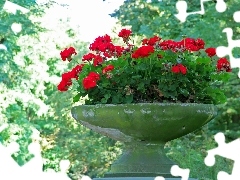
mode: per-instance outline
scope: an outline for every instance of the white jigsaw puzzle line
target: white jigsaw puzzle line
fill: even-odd
[[[29,10],[15,3],[9,2],[11,1],[6,1],[3,7],[4,10],[10,13],[16,14],[17,10],[19,10],[23,13],[28,13],[29,11]]]
[[[199,14],[203,15],[205,12],[204,8],[204,4],[202,3],[209,1],[213,1],[211,0],[200,0],[201,9],[200,11],[192,12],[187,13],[187,5],[186,1],[182,0],[176,3],[176,9],[178,10],[178,14],[175,15],[175,17],[179,19],[181,22],[181,23],[185,22],[187,17],[190,15],[195,14]],[[215,7],[217,11],[221,13],[225,11],[226,11],[227,7],[226,2],[225,4],[224,0],[217,0],[216,5]]]
[[[221,171],[218,173],[217,178],[219,180],[238,180],[240,177],[240,158],[239,154],[240,150],[240,140],[239,138],[229,143],[225,143],[225,137],[223,133],[219,133],[214,136],[215,140],[218,144],[218,147],[208,151],[208,154],[204,161],[207,166],[213,166],[215,163],[215,156],[218,155],[220,156],[234,161],[233,169],[231,174]]]
[[[174,176],[181,176],[182,178],[182,180],[188,180],[190,171],[189,169],[183,169],[181,168],[177,165],[173,165],[171,169],[171,174]]]
[[[17,4],[13,3],[9,1],[6,1],[3,7],[3,10],[7,11],[5,12],[16,14],[17,10],[19,10],[23,13],[28,13],[29,11],[29,10]],[[11,26],[11,28],[14,33],[15,34],[19,33],[22,29],[21,25],[22,27],[22,25],[17,22],[14,22]],[[0,44],[0,50],[4,50],[7,51],[7,47],[3,44]]]
[[[10,180],[15,179],[34,180],[32,179],[40,180],[44,180],[42,179],[49,180],[57,179],[60,180],[72,180],[67,176],[67,171],[70,167],[70,161],[66,160],[64,160],[60,161],[60,172],[56,172],[52,169],[48,169],[48,171],[47,172],[43,172],[43,159],[41,155],[41,147],[39,143],[37,142],[32,142],[28,147],[29,152],[35,156],[32,159],[22,166],[19,166],[17,162],[11,157],[12,154],[19,151],[19,144],[15,142],[11,142],[7,147],[3,146],[0,142],[0,174],[1,180]],[[0,132],[1,132],[8,127],[5,124],[0,126]],[[84,180],[92,180],[86,176],[85,176]],[[35,136],[36,134],[33,136],[36,138]]]
[[[28,147],[29,152],[35,156],[28,162],[22,166],[19,166],[17,162],[11,157],[12,154],[18,152],[20,148],[18,143],[14,142],[12,142],[7,147],[3,146],[0,142],[0,174],[1,180],[10,180],[15,179],[34,180],[32,179],[39,180],[51,180],[55,179],[62,180],[72,180],[67,176],[67,171],[70,167],[70,161],[68,160],[61,160],[59,166],[60,164],[60,172],[56,172],[52,169],[47,169],[49,170],[45,172],[44,173],[42,169],[43,167],[43,159],[41,155],[41,148],[40,144],[36,142],[32,142]],[[33,133],[31,137],[35,139],[39,139],[40,138],[36,136],[40,136],[39,132],[35,129],[33,129]],[[4,124],[0,125],[0,133],[4,130],[10,125],[7,124]],[[80,179],[85,180],[91,180],[91,178],[87,176],[84,176]]]
[[[172,166],[170,171],[173,176],[178,177],[180,176],[181,178],[181,180],[188,180],[190,171],[189,169],[183,169],[178,166],[178,165],[174,165]],[[165,180],[165,178],[161,176],[156,176],[154,180]]]
[[[225,32],[227,37],[228,43],[228,47],[222,46],[220,46],[216,48],[216,52],[217,56],[221,58],[228,55],[230,60],[231,68],[240,68],[240,58],[235,58],[232,54],[232,52],[233,48],[238,47],[240,47],[240,39],[236,40],[233,40],[232,38],[233,34],[233,30],[230,28],[226,28],[222,31]],[[239,69],[238,77],[240,78],[240,71]]]
[[[217,56],[221,58],[228,55],[229,56],[231,68],[239,68],[238,78],[239,77],[240,79],[240,58],[234,58],[232,54],[232,51],[234,47],[240,47],[240,40],[233,40],[232,37],[233,33],[231,28],[226,28],[222,31],[225,32],[227,35],[228,43],[228,47],[220,46],[216,48],[216,52]],[[205,12],[203,3],[208,1],[210,0],[200,0],[201,8],[201,10],[200,11],[187,13],[187,5],[186,1],[182,0],[181,0],[176,3],[176,9],[178,10],[178,14],[175,15],[175,17],[179,19],[182,23],[185,22],[187,17],[192,14],[204,14]],[[227,8],[227,6],[224,0],[217,0],[216,6],[215,7],[217,11],[221,13],[225,11]],[[240,11],[236,11],[233,15],[233,17],[234,21],[239,23],[240,21]]]
[[[234,13],[233,16],[235,22],[240,23],[240,11],[238,11]]]

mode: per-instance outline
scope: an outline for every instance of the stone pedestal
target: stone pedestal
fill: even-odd
[[[103,176],[106,178],[133,177],[131,178],[142,177],[152,177],[161,176],[167,178],[173,178],[173,177],[170,172],[171,168],[171,167],[176,164],[172,161],[165,155],[164,150],[164,143],[153,144],[145,142],[141,142],[135,143],[125,143],[125,147],[122,154],[120,158],[111,165],[111,170]]]

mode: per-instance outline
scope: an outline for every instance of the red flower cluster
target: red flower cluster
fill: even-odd
[[[172,66],[172,72],[175,73],[179,73],[186,74],[187,72],[187,68],[181,64],[176,65]]]
[[[186,38],[180,41],[166,40],[161,42],[159,45],[163,51],[169,49],[173,51],[173,52],[189,50],[190,51],[199,51],[200,49],[204,49],[205,42],[201,39],[200,38],[196,39],[190,38]]]
[[[99,36],[99,37],[95,39],[95,41],[91,44],[90,45],[89,49],[98,53],[102,52],[105,57],[109,58],[113,56],[117,56],[117,57],[121,56],[124,49],[123,47],[119,46],[114,46],[111,39],[109,35],[106,34],[105,36]],[[90,53],[92,55],[87,55],[89,56],[83,58],[86,60],[86,58],[94,58],[92,54]]]
[[[155,36],[153,37],[148,39],[146,38],[142,40],[142,45],[146,45],[153,46],[157,44],[159,41],[160,43],[161,38],[157,36]]]
[[[95,39],[95,41],[91,44],[90,45],[89,49],[93,51],[99,52],[98,51],[102,52],[106,52],[109,49],[113,49],[114,45],[113,46],[112,41],[109,35],[106,34],[105,36],[99,36],[99,37]]]
[[[149,46],[143,46],[139,48],[135,51],[133,52],[132,57],[133,58],[138,59],[136,58],[141,58],[149,56],[151,53],[154,53],[154,48],[155,47],[151,46],[147,45]]]
[[[87,77],[84,78],[82,83],[83,83],[84,90],[85,89],[87,90],[93,88],[97,86],[97,81],[100,80],[100,75],[98,73],[94,72],[90,72]]]
[[[162,50],[171,50],[175,52],[176,52],[176,49],[181,49],[183,46],[184,45],[180,42],[176,42],[172,40],[165,40],[161,42],[160,43],[159,45]]]
[[[102,56],[93,54],[94,53],[89,53],[85,55],[84,55],[82,59],[82,61],[93,61],[93,64],[95,67],[102,64],[104,61]]]
[[[87,53],[89,54],[84,55],[82,59],[82,61],[92,61],[95,57],[96,55],[92,53]]]
[[[131,30],[123,29],[119,32],[118,36],[123,38],[123,41],[126,42],[128,41],[130,36],[132,33],[132,31]]]
[[[102,64],[103,63],[103,59],[102,56],[98,55],[96,55],[93,61],[93,64],[95,67]]]
[[[209,57],[215,56],[216,54],[216,49],[214,48],[207,48],[205,51]]]
[[[69,62],[73,59],[71,57],[74,53],[76,55],[77,54],[74,48],[72,47],[68,47],[70,48],[66,48],[62,51],[60,53],[62,60],[65,61],[67,59]]]
[[[231,72],[232,70],[230,67],[230,62],[225,58],[220,58],[217,62],[217,67],[218,71],[224,71],[225,70],[227,72]]]
[[[97,82],[99,81],[101,76],[104,78],[110,78],[114,75],[111,72],[116,68],[111,64],[104,66],[104,62],[107,61],[107,58],[117,57],[121,57],[124,53],[129,53],[133,59],[143,58],[147,57],[156,51],[156,57],[160,61],[165,60],[162,54],[162,51],[167,50],[171,50],[172,52],[197,51],[204,49],[205,43],[202,39],[185,38],[180,41],[167,40],[163,40],[159,37],[155,36],[151,38],[142,40],[142,46],[133,51],[135,45],[132,45],[128,42],[133,31],[125,29],[123,29],[119,32],[118,36],[122,38],[125,43],[128,47],[116,46],[112,43],[110,36],[106,34],[105,36],[100,36],[90,45],[89,49],[95,52],[86,54],[82,57],[82,61],[85,62],[87,61],[90,65],[102,69],[100,69],[99,73],[94,72],[90,72],[82,81],[83,89],[88,90],[97,86]],[[82,71],[84,64],[80,64],[75,67],[69,72],[62,74],[62,80],[58,86],[58,91],[66,91],[72,84],[72,79],[78,80],[78,74]],[[172,65],[165,64],[167,70],[173,73],[178,74],[180,73],[184,75],[187,74],[188,68],[182,64],[186,63],[182,63]],[[217,71],[222,71],[231,72],[230,64],[226,58],[220,58],[217,62]],[[73,47],[70,47],[63,50],[60,54],[63,61],[67,60],[70,61],[72,60],[72,55],[77,54]],[[205,50],[205,53],[210,57],[216,56],[216,49],[211,47]]]
[[[71,87],[72,83],[72,80],[70,79],[76,78],[74,79],[78,80],[78,74],[81,72],[84,65],[85,64],[82,64],[78,65],[71,70],[70,72],[64,73],[62,75],[62,79],[59,85],[58,86],[58,90],[61,91],[67,91],[70,85]]]
[[[104,69],[103,67],[102,73],[105,74],[108,72],[112,71],[114,68],[114,66],[113,65],[110,65],[106,66]]]

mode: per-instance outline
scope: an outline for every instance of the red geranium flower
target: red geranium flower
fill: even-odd
[[[82,64],[75,66],[72,70],[71,72],[74,79],[75,77],[77,81],[78,79],[78,74],[81,72],[84,65],[85,64]]]
[[[100,80],[100,75],[98,73],[94,72],[90,72],[88,76],[89,77],[90,77],[97,81]]]
[[[66,72],[68,73],[63,73],[62,75],[62,79],[58,86],[58,90],[61,91],[67,91],[69,86],[73,85],[72,84],[71,78],[73,78],[73,76],[72,72]]]
[[[106,52],[105,53],[104,51],[103,56],[107,58],[111,58],[112,57],[111,54],[110,54]]]
[[[180,73],[181,71],[182,74],[186,74],[187,72],[187,68],[181,64],[176,65],[172,66],[172,72],[175,73]]]
[[[187,70],[187,68],[181,64],[178,64],[178,66],[180,70],[180,71],[182,74],[186,74]]]
[[[183,40],[179,42],[183,47],[186,47],[184,48],[190,51],[199,51],[200,49],[204,49],[205,43],[202,39],[199,38],[195,40],[196,39],[191,38],[187,38],[183,39]]]
[[[132,58],[141,58],[149,56],[150,54],[154,52],[154,47],[152,46],[143,46],[139,48],[134,52],[133,51]]]
[[[114,47],[111,52],[111,54],[112,54],[117,57],[120,57],[122,54],[124,50],[124,47],[120,46],[114,46]]]
[[[72,85],[71,79],[70,81],[68,81],[62,80],[57,87],[59,91],[64,92],[62,91],[67,91],[69,86]]]
[[[108,72],[113,70],[114,68],[114,66],[110,64],[111,65],[109,65],[104,68],[103,67],[102,73],[104,74]]]
[[[96,85],[96,80],[92,77],[87,76],[87,78],[86,76],[83,80],[83,85],[84,89],[88,90],[89,89],[96,87],[97,83]]]
[[[142,41],[142,45],[148,45],[153,46],[158,42],[162,39],[161,38],[155,35],[156,36],[149,38],[151,39],[143,39]]]
[[[166,40],[162,42],[158,45],[160,46],[162,50],[175,49],[176,45],[176,42],[172,40]]]
[[[100,80],[100,75],[98,73],[94,72],[90,72],[88,76],[83,79],[83,85],[84,89],[88,90],[89,89],[93,88],[97,86],[97,81]]]
[[[202,39],[198,38],[195,40],[196,47],[197,45],[199,49],[204,49],[205,43]]]
[[[82,61],[90,61],[94,58],[95,58],[96,55],[92,53],[87,53],[89,54],[84,55],[82,59]]]
[[[110,36],[106,34],[107,35],[101,36],[100,36],[94,40],[95,41],[91,44],[90,45],[89,49],[93,51],[98,51],[105,52],[109,47],[113,46]]]
[[[74,53],[76,55],[77,54],[74,48],[72,47],[68,47],[70,48],[66,48],[62,51],[60,53],[62,60],[65,61],[67,59],[69,62],[73,59],[71,57]]]
[[[225,58],[220,58],[217,62],[217,70],[220,71],[224,71],[225,70],[227,72],[231,72],[232,70],[230,66],[230,62]]]
[[[77,80],[78,80],[78,76],[79,72],[81,72],[84,65],[85,64],[81,64],[76,66],[70,71],[62,74],[62,79],[59,85],[58,86],[58,90],[61,91],[67,91],[69,86],[73,85],[72,84],[72,80],[70,79],[75,78]]]
[[[119,32],[118,36],[123,38],[124,39],[128,39],[132,32],[132,31],[127,29],[123,29]]]
[[[209,57],[211,57],[215,55],[216,55],[216,49],[214,48],[207,48],[205,51]]]
[[[95,57],[93,61],[93,65],[96,66],[97,66],[103,63],[103,58],[99,55],[95,56]]]
[[[172,72],[175,73],[179,73],[180,71],[179,67],[177,65],[173,65],[175,66],[172,66]]]

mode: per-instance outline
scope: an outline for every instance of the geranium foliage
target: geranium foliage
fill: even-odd
[[[114,104],[131,103],[154,102],[207,103],[214,103],[216,104],[223,103],[226,99],[222,91],[218,88],[214,87],[215,83],[227,82],[231,70],[229,62],[226,58],[216,58],[216,49],[211,47],[206,48],[205,42],[201,39],[185,38],[179,41],[169,40],[164,40],[160,37],[156,36],[148,39],[143,39],[140,47],[133,45],[130,39],[131,30],[123,29],[119,32],[119,37],[121,37],[126,44],[123,46],[114,45],[109,35],[99,36],[88,48],[93,51],[83,56],[83,63],[79,64],[70,71],[62,74],[62,80],[58,86],[59,91],[67,91],[72,84],[72,78],[78,81],[77,95],[73,98],[75,102],[88,95],[88,99],[84,101],[87,104]],[[74,47],[64,49],[60,54],[63,61],[73,61],[72,57],[76,52]]]

